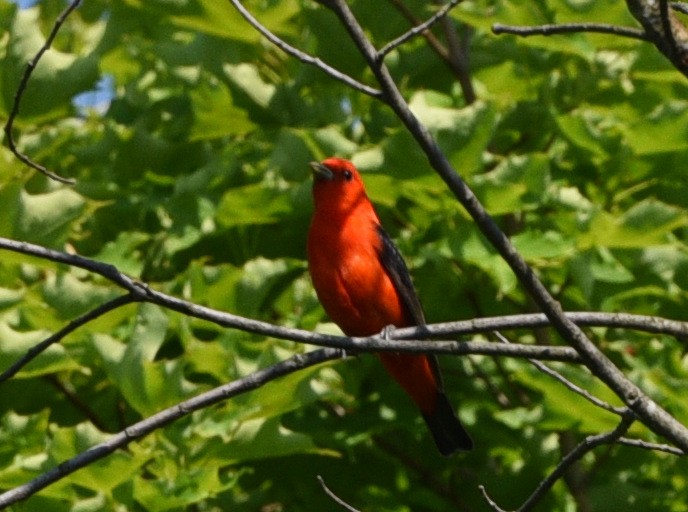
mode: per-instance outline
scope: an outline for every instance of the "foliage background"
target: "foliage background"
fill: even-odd
[[[32,77],[16,125],[22,150],[49,168],[79,181],[70,188],[28,171],[6,148],[0,148],[0,235],[103,260],[158,289],[204,305],[289,326],[336,333],[319,306],[306,272],[305,243],[311,208],[308,161],[339,154],[358,164],[384,223],[409,263],[430,323],[534,310],[505,263],[486,243],[431,169],[408,133],[385,107],[279,52],[260,37],[227,2],[212,0],[87,1],[71,16]],[[389,55],[387,63],[417,115],[439,140],[442,148],[566,310],[623,311],[686,320],[688,273],[685,159],[688,142],[687,81],[647,43],[600,34],[521,38],[491,34],[492,23],[533,24],[590,21],[636,26],[623,1],[466,1],[450,14],[460,34],[470,38],[471,77],[479,100],[466,105],[456,78],[421,37]],[[616,418],[591,406],[523,362],[474,356],[442,359],[448,389],[476,443],[476,450],[446,460],[437,455],[416,411],[371,355],[365,355],[293,375],[217,407],[193,414],[48,488],[12,510],[42,510],[334,510],[315,478],[319,474],[338,495],[359,509],[384,511],[487,510],[479,484],[504,507],[516,507],[582,435],[613,429]],[[137,420],[186,398],[308,349],[294,343],[228,330],[150,305],[129,305],[81,328],[1,387],[0,398],[0,488],[13,488]],[[0,369],[76,316],[119,294],[108,282],[83,271],[4,252],[0,261]],[[688,467],[684,459],[617,445],[594,452],[541,504],[541,510],[688,510]],[[593,338],[634,381],[686,425],[688,418],[685,345],[673,338],[594,328]],[[363,82],[372,77],[332,13],[308,0],[247,1],[250,10],[280,36]],[[64,2],[45,0],[26,10],[0,0],[0,113],[7,118],[23,68],[43,42]],[[357,0],[351,6],[379,47],[409,28],[392,3]],[[561,372],[607,400],[615,399],[585,371],[560,366]],[[521,341],[551,341],[551,331],[513,333]],[[433,13],[426,2],[403,2],[421,19]],[[652,440],[638,425],[630,434]]]

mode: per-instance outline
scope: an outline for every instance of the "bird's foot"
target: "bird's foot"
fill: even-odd
[[[381,331],[379,335],[381,338],[387,341],[392,339],[393,338],[393,334],[396,329],[395,325],[390,324],[390,325],[385,326]]]

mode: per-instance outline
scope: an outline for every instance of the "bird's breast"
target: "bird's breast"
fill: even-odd
[[[309,268],[318,297],[324,308],[333,321],[349,336],[365,336],[377,334],[388,325],[404,326],[409,324],[404,317],[403,307],[394,285],[380,259],[381,242],[374,222],[348,222],[333,230],[333,225],[325,226],[312,225],[308,242]]]

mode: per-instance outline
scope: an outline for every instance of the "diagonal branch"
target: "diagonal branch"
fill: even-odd
[[[470,104],[474,102],[476,98],[476,94],[472,84],[468,69],[467,56],[463,55],[451,48],[452,42],[449,36],[447,37],[450,48],[445,47],[442,43],[429,29],[421,33],[435,53],[442,59],[459,81],[466,103]],[[422,23],[404,3],[402,0],[388,0],[408,21],[417,26]],[[447,17],[443,19],[447,22]]]
[[[400,36],[386,44],[386,45],[378,51],[378,60],[383,60],[385,56],[396,48],[402,45],[411,39],[424,32],[447,15],[449,11],[461,2],[463,0],[450,0],[447,4],[437,11],[434,15],[424,22],[415,26]]]
[[[615,407],[610,404],[599,399],[586,390],[577,385],[566,378],[558,372],[550,368],[539,361],[532,359],[528,361],[541,372],[549,376],[558,381],[571,391],[583,397],[594,405],[614,414],[621,415],[627,414],[628,409],[624,407]],[[501,343],[509,345],[512,342],[500,333],[496,331],[494,333]]]
[[[375,49],[357,20],[344,0],[332,0],[328,3],[347,30],[378,80],[387,103],[414,137],[428,158],[430,163],[474,220],[482,233],[491,243],[509,265],[525,289],[549,319],[566,342],[575,348],[591,371],[616,393],[638,416],[652,430],[668,439],[683,449],[688,451],[688,429],[644,393],[635,384],[628,380],[620,369],[597,348],[578,326],[565,316],[560,304],[555,300],[486,210],[466,183],[454,169],[435,140],[411,111],[385,65],[377,61]]]
[[[95,461],[99,460],[158,429],[194,412],[258,388],[273,380],[309,367],[342,357],[343,353],[336,349],[320,349],[315,351],[296,355],[291,358],[232,382],[165,409],[146,419],[132,425],[107,440],[84,451],[31,481],[8,491],[0,495],[0,509],[25,499],[51,484]]]
[[[15,94],[11,111],[4,128],[10,150],[22,162],[52,179],[59,182],[72,185],[76,183],[74,179],[64,178],[49,170],[44,166],[35,162],[17,148],[12,133],[14,122],[19,112],[21,100],[28,84],[28,82],[33,72],[43,55],[51,46],[57,34],[69,15],[79,6],[81,0],[72,0],[58,17],[55,22],[49,35],[44,44],[33,58],[27,65]]]
[[[379,98],[382,92],[358,81],[324,62],[319,58],[308,54],[296,48],[280,38],[272,32],[248,11],[239,0],[229,0],[232,4],[248,23],[252,25],[257,31],[272,43],[287,54],[306,64],[311,65],[316,67],[337,80],[342,82],[352,88],[375,98]]]
[[[136,300],[132,294],[127,294],[111,300],[99,306],[77,318],[61,329],[34,346],[22,357],[16,361],[9,367],[0,374],[0,384],[11,378],[40,354],[52,345],[59,342],[66,336],[78,328],[95,319],[111,311]]]
[[[606,433],[587,437],[565,456],[556,467],[537,487],[524,503],[518,508],[516,512],[526,512],[532,510],[533,508],[574,463],[578,461],[587,453],[599,446],[605,444],[611,444],[617,442],[628,430],[635,420],[635,415],[627,410],[627,412],[614,430]],[[501,508],[488,496],[485,486],[479,487],[491,509],[500,512],[506,512]]]

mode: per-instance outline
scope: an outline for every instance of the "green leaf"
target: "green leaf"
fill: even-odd
[[[613,248],[635,248],[668,243],[670,232],[687,225],[688,219],[686,212],[679,208],[655,200],[649,199],[634,205],[620,217],[616,217],[606,212],[597,212],[591,220],[589,232],[581,237],[579,244],[582,248],[592,245]]]
[[[573,240],[568,240],[563,237],[561,233],[550,231],[544,233],[529,230],[521,234],[512,237],[512,242],[520,254],[528,261],[535,261],[541,259],[547,259],[560,258],[570,256],[574,253],[575,249]]]
[[[70,189],[66,188],[47,193],[31,195],[27,193],[22,193],[20,207],[18,212],[14,236],[19,239],[52,247],[59,246],[63,244],[69,234],[72,223],[80,217],[85,211],[85,201],[82,196]]]
[[[216,83],[212,85],[204,84],[193,91],[190,96],[193,104],[194,114],[194,121],[191,128],[190,141],[207,140],[229,136],[236,136],[245,135],[256,129],[256,125],[250,121],[246,111],[234,106],[230,92],[222,83]]]
[[[268,188],[261,184],[255,184],[230,189],[223,195],[216,214],[217,219],[220,224],[226,227],[259,224],[272,224],[278,222],[281,215],[290,211],[290,199],[287,193],[281,190]]]

